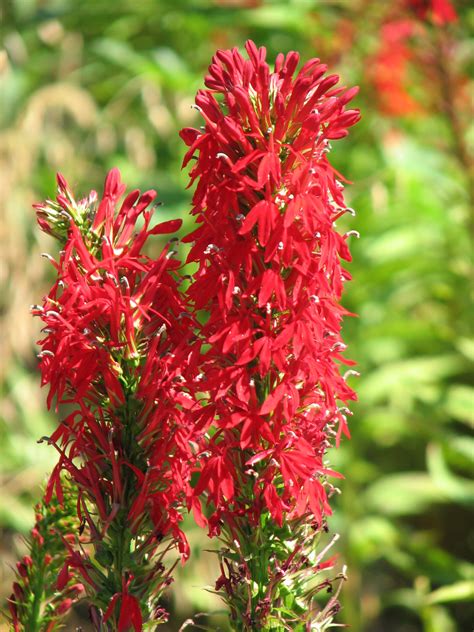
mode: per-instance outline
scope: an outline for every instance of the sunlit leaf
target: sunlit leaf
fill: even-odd
[[[466,422],[470,425],[474,425],[474,388],[466,385],[455,385],[449,388],[445,405],[446,412],[451,416],[458,420]]]
[[[369,506],[383,514],[397,516],[423,513],[430,505],[447,502],[449,498],[440,486],[436,484],[428,474],[421,472],[404,472],[404,473],[385,476],[370,486],[366,491],[365,496]]]
[[[449,586],[445,586],[434,591],[428,596],[427,600],[429,604],[454,602],[465,601],[472,601],[474,598],[474,580],[468,581],[458,582]]]

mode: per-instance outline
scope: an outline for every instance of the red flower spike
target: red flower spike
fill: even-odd
[[[64,588],[72,577],[81,577],[90,601],[99,608],[105,600],[113,606],[119,598],[120,610],[107,610],[118,630],[142,630],[142,603],[155,605],[171,579],[161,563],[160,543],[167,550],[173,547],[184,562],[189,555],[189,546],[179,526],[183,510],[192,494],[189,484],[192,465],[196,458],[190,447],[195,431],[185,410],[195,404],[184,374],[192,376],[193,355],[188,352],[188,338],[193,334],[194,318],[184,318],[187,307],[179,292],[176,272],[179,265],[165,248],[155,261],[142,252],[150,235],[167,235],[180,228],[181,220],[164,221],[151,228],[152,211],[148,208],[157,193],[133,191],[121,202],[125,187],[116,168],[107,175],[102,199],[93,194],[77,203],[63,176],[58,176],[59,194],[56,201],[36,206],[41,227],[60,239],[64,244],[57,267],[58,279],[41,307],[35,307],[33,313],[41,318],[45,326],[39,357],[43,385],[49,385],[48,406],[67,404],[74,408],[48,440],[61,455],[48,484],[46,498],[62,500],[61,474],[65,469],[78,489],[77,512],[79,520],[86,526],[95,552],[93,565],[86,552],[64,538],[71,552],[57,579],[58,589]],[[117,533],[122,533],[123,554],[117,557]],[[126,559],[127,563],[116,568],[111,560]],[[116,591],[117,583],[123,586],[121,594]]]
[[[345,404],[356,397],[339,372],[344,346],[341,337],[341,320],[347,313],[340,304],[344,284],[351,276],[341,267],[341,259],[351,260],[346,236],[338,234],[334,222],[345,210],[342,179],[326,158],[333,140],[343,138],[359,118],[359,112],[347,106],[358,90],[337,88],[338,76],[325,76],[326,68],[318,59],[310,60],[295,74],[299,59],[296,52],[278,56],[273,71],[266,62],[266,49],[246,43],[247,59],[236,49],[216,52],[205,81],[208,89],[199,91],[195,101],[206,123],[202,131],[185,129],[180,135],[189,147],[183,165],[196,158],[189,175],[196,184],[192,211],[199,227],[184,240],[193,243],[187,259],[199,265],[187,293],[195,310],[210,314],[201,328],[196,357],[204,343],[198,389],[207,405],[206,424],[213,424],[212,438],[200,441],[199,478],[193,493],[207,498],[210,535],[225,532],[226,541],[235,542],[234,557],[224,559],[230,568],[219,585],[227,591],[228,602],[246,631],[263,625],[272,605],[263,605],[238,587],[248,560],[238,552],[249,549],[248,533],[258,532],[265,519],[265,537],[292,538],[286,531],[290,522],[305,540],[305,524],[321,524],[330,511],[326,492],[332,472],[323,466],[323,458],[338,431],[347,432]],[[269,578],[269,584],[258,588],[263,595],[277,586],[278,567],[270,567],[262,574]],[[202,423],[202,410],[197,410],[195,423]],[[247,583],[258,581],[250,574],[246,575]]]

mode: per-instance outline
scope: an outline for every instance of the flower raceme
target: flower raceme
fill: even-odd
[[[57,271],[57,281],[43,303],[32,311],[43,320],[45,337],[40,341],[42,383],[49,386],[48,406],[68,404],[71,410],[48,440],[59,451],[59,461],[50,478],[45,499],[62,498],[61,472],[66,471],[78,489],[78,518],[88,527],[93,553],[91,557],[83,546],[72,547],[65,568],[81,575],[94,607],[93,617],[98,629],[140,630],[147,621],[158,623],[166,616],[156,601],[171,580],[171,569],[165,569],[163,558],[167,550],[178,548],[184,561],[189,553],[186,539],[179,526],[193,458],[190,447],[193,436],[186,411],[192,403],[182,372],[188,361],[187,343],[191,328],[176,272],[179,265],[168,245],[155,260],[143,254],[148,237],[176,232],[181,221],[168,221],[150,228],[152,210],[148,208],[156,193],[132,191],[118,207],[125,189],[115,168],[107,175],[103,197],[99,202],[95,193],[77,203],[62,175],[58,177],[58,198],[36,206],[41,228],[61,240],[62,246],[59,262],[52,261]]]
[[[267,491],[279,471],[285,483],[280,501],[266,503],[276,519],[284,507],[301,516],[314,499],[314,516],[319,520],[322,489],[314,476],[321,472],[327,431],[347,434],[346,410],[338,408],[336,400],[347,401],[356,397],[339,373],[337,362],[349,362],[340,355],[345,346],[340,337],[341,317],[346,313],[339,303],[344,281],[351,277],[341,266],[340,258],[350,260],[347,237],[336,232],[334,221],[348,211],[342,195],[343,187],[327,158],[330,139],[342,138],[359,117],[358,111],[344,108],[357,91],[335,88],[338,76],[323,77],[327,67],[312,59],[293,80],[299,55],[278,56],[273,74],[265,61],[264,50],[247,43],[250,60],[244,60],[236,50],[217,52],[205,82],[209,90],[199,92],[196,101],[206,122],[205,131],[184,129],[182,136],[191,147],[184,162],[198,154],[190,177],[199,178],[192,211],[201,225],[184,240],[194,242],[188,260],[198,262],[199,268],[188,292],[197,310],[209,310],[209,317],[202,329],[203,339],[211,345],[203,357],[207,393],[219,428],[210,445],[214,451],[204,467],[200,487],[211,471],[221,469],[213,498],[215,507],[224,509],[234,496],[231,466],[228,462],[229,442],[221,440],[228,429],[232,437],[238,436],[238,448],[256,453],[246,462],[249,467],[258,464]],[[317,496],[301,488],[300,482],[310,483]],[[224,105],[220,106],[214,94],[223,94]]]
[[[236,49],[216,52],[205,81],[207,89],[197,93],[196,105],[206,124],[201,130],[185,129],[180,134],[189,148],[183,165],[196,158],[190,173],[191,182],[197,181],[192,210],[200,226],[184,240],[193,243],[187,260],[199,264],[187,294],[196,312],[208,312],[199,336],[207,344],[201,358],[202,386],[207,405],[200,410],[196,423],[203,428],[214,426],[202,448],[199,480],[193,493],[207,497],[210,534],[221,535],[232,554],[221,553],[222,575],[216,587],[225,589],[235,623],[246,630],[262,629],[276,613],[283,594],[285,573],[301,571],[305,541],[312,542],[307,525],[319,532],[330,509],[327,491],[334,489],[327,479],[338,474],[327,468],[323,458],[334,437],[338,445],[342,433],[348,436],[346,403],[356,397],[339,370],[339,364],[353,364],[342,356],[341,319],[348,312],[339,304],[344,283],[351,275],[341,267],[341,259],[350,260],[348,237],[336,230],[335,221],[351,210],[344,203],[342,178],[327,160],[332,141],[347,136],[347,128],[359,120],[359,110],[346,108],[358,90],[340,88],[337,75],[326,75],[327,68],[317,58],[305,63],[295,76],[299,58],[296,52],[278,56],[272,72],[265,60],[265,50],[247,42],[247,60]],[[301,541],[290,552],[286,540],[300,537]],[[284,531],[291,522],[295,533]]]

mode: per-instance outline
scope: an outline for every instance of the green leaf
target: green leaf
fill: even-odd
[[[424,632],[457,632],[457,627],[446,608],[438,606],[432,606],[423,609],[424,628]]]
[[[419,398],[420,388],[430,385],[457,373],[461,370],[464,363],[457,355],[449,355],[414,358],[384,365],[367,376],[361,386],[361,398],[371,404],[387,398],[401,402]]]
[[[448,497],[440,486],[436,484],[428,474],[419,472],[405,472],[405,473],[386,476],[369,487],[365,495],[369,507],[376,510],[385,515],[397,516],[423,513],[431,505],[437,503],[443,503],[448,501]]]
[[[449,498],[463,504],[474,504],[474,482],[455,475],[450,471],[445,461],[441,446],[434,444],[429,444],[427,451],[427,466],[434,482],[444,493]]]
[[[457,582],[449,586],[442,587],[429,594],[427,598],[428,603],[432,604],[456,602],[471,601],[474,599],[474,580],[466,581]]]
[[[352,549],[359,559],[367,563],[371,560],[376,560],[380,558],[381,552],[385,553],[392,549],[396,548],[399,537],[399,532],[389,519],[378,516],[368,516],[360,520],[355,521],[351,526],[349,534],[349,541]]]
[[[453,458],[455,458],[457,467],[463,467],[464,463],[467,470],[472,472],[474,468],[473,455],[474,457],[474,437],[466,436],[455,436],[448,439],[447,444],[448,451],[453,453]]]
[[[466,358],[474,362],[474,340],[467,338],[460,338],[457,342],[457,347]]]
[[[466,385],[454,385],[448,390],[447,399],[444,407],[447,413],[454,418],[460,421],[467,422],[471,427],[474,423],[474,388]]]

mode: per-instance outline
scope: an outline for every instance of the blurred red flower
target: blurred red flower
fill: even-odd
[[[409,83],[408,76],[409,64],[413,57],[412,51],[408,43],[410,38],[417,32],[417,23],[413,20],[405,18],[388,22],[382,26],[380,34],[380,44],[376,55],[372,58],[368,72],[375,88],[381,111],[388,116],[401,116],[417,114],[422,111],[420,104],[411,96],[407,89]]]
[[[418,17],[422,20],[431,20],[435,25],[442,26],[454,22],[458,20],[458,16],[453,3],[449,0],[406,0],[406,5],[415,12]]]

